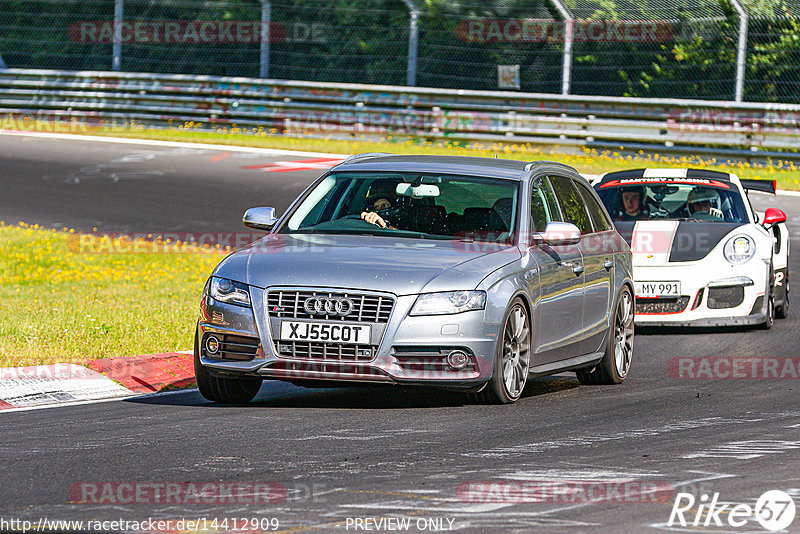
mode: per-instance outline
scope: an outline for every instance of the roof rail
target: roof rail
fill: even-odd
[[[568,165],[559,162],[543,160],[538,161],[530,162],[525,165],[524,170],[525,172],[529,172],[533,170],[534,166],[541,165],[545,165],[556,166],[561,167],[567,170],[575,171],[575,169]]]
[[[383,152],[371,152],[367,153],[355,154],[347,157],[341,164],[351,163],[365,159],[388,156],[395,156],[398,154]]]

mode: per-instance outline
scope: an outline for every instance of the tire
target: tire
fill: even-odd
[[[769,294],[767,302],[767,317],[764,322],[759,325],[760,329],[768,330],[772,328],[776,315],[776,311],[774,301],[774,294]]]
[[[789,293],[790,289],[789,284],[789,274],[787,268],[784,278],[783,282],[784,286],[784,298],[783,302],[780,306],[776,308],[776,317],[780,319],[784,319],[788,317],[789,311]]]
[[[491,378],[484,389],[478,393],[471,394],[472,399],[482,404],[509,404],[517,401],[521,396],[527,381],[530,364],[532,340],[530,316],[522,299],[518,297],[513,299],[506,312],[497,345],[494,368]]]
[[[211,401],[232,404],[247,404],[257,395],[263,381],[258,378],[222,378],[211,375],[202,364],[200,360],[198,334],[196,330],[194,346],[194,367],[197,386],[202,396]]]
[[[629,372],[633,354],[635,305],[630,289],[625,285],[621,290],[614,308],[605,351],[603,358],[597,365],[591,368],[577,370],[576,374],[580,383],[586,385],[607,385],[618,384],[624,381]]]
[[[767,302],[767,316],[764,322],[759,325],[759,328],[766,330],[771,329],[774,323],[776,315],[775,302],[774,280],[775,278],[771,263],[770,265],[770,278],[768,283]]]

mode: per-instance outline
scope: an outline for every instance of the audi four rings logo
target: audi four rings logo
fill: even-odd
[[[323,314],[328,315],[333,315],[348,316],[353,310],[354,304],[351,299],[344,297],[310,297],[304,301],[304,309],[308,314],[315,315]]]

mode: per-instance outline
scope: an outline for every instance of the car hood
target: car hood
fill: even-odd
[[[214,274],[263,288],[270,286],[313,286],[385,291],[400,295],[474,288],[491,272],[522,257],[517,247],[490,243],[415,239],[352,235],[288,234],[270,234],[224,259],[215,270]]]
[[[615,225],[618,231],[630,245],[633,253],[633,266],[659,265],[700,260],[706,257],[723,239],[746,223],[707,222],[666,220],[646,220],[644,221],[616,221]]]

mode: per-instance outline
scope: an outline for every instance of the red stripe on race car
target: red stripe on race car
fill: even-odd
[[[730,185],[717,180],[700,181],[697,179],[683,179],[679,178],[651,179],[645,178],[643,179],[626,179],[624,183],[620,180],[613,180],[598,186],[600,188],[613,187],[623,185],[636,185],[659,184],[682,184],[708,186],[730,189]]]

